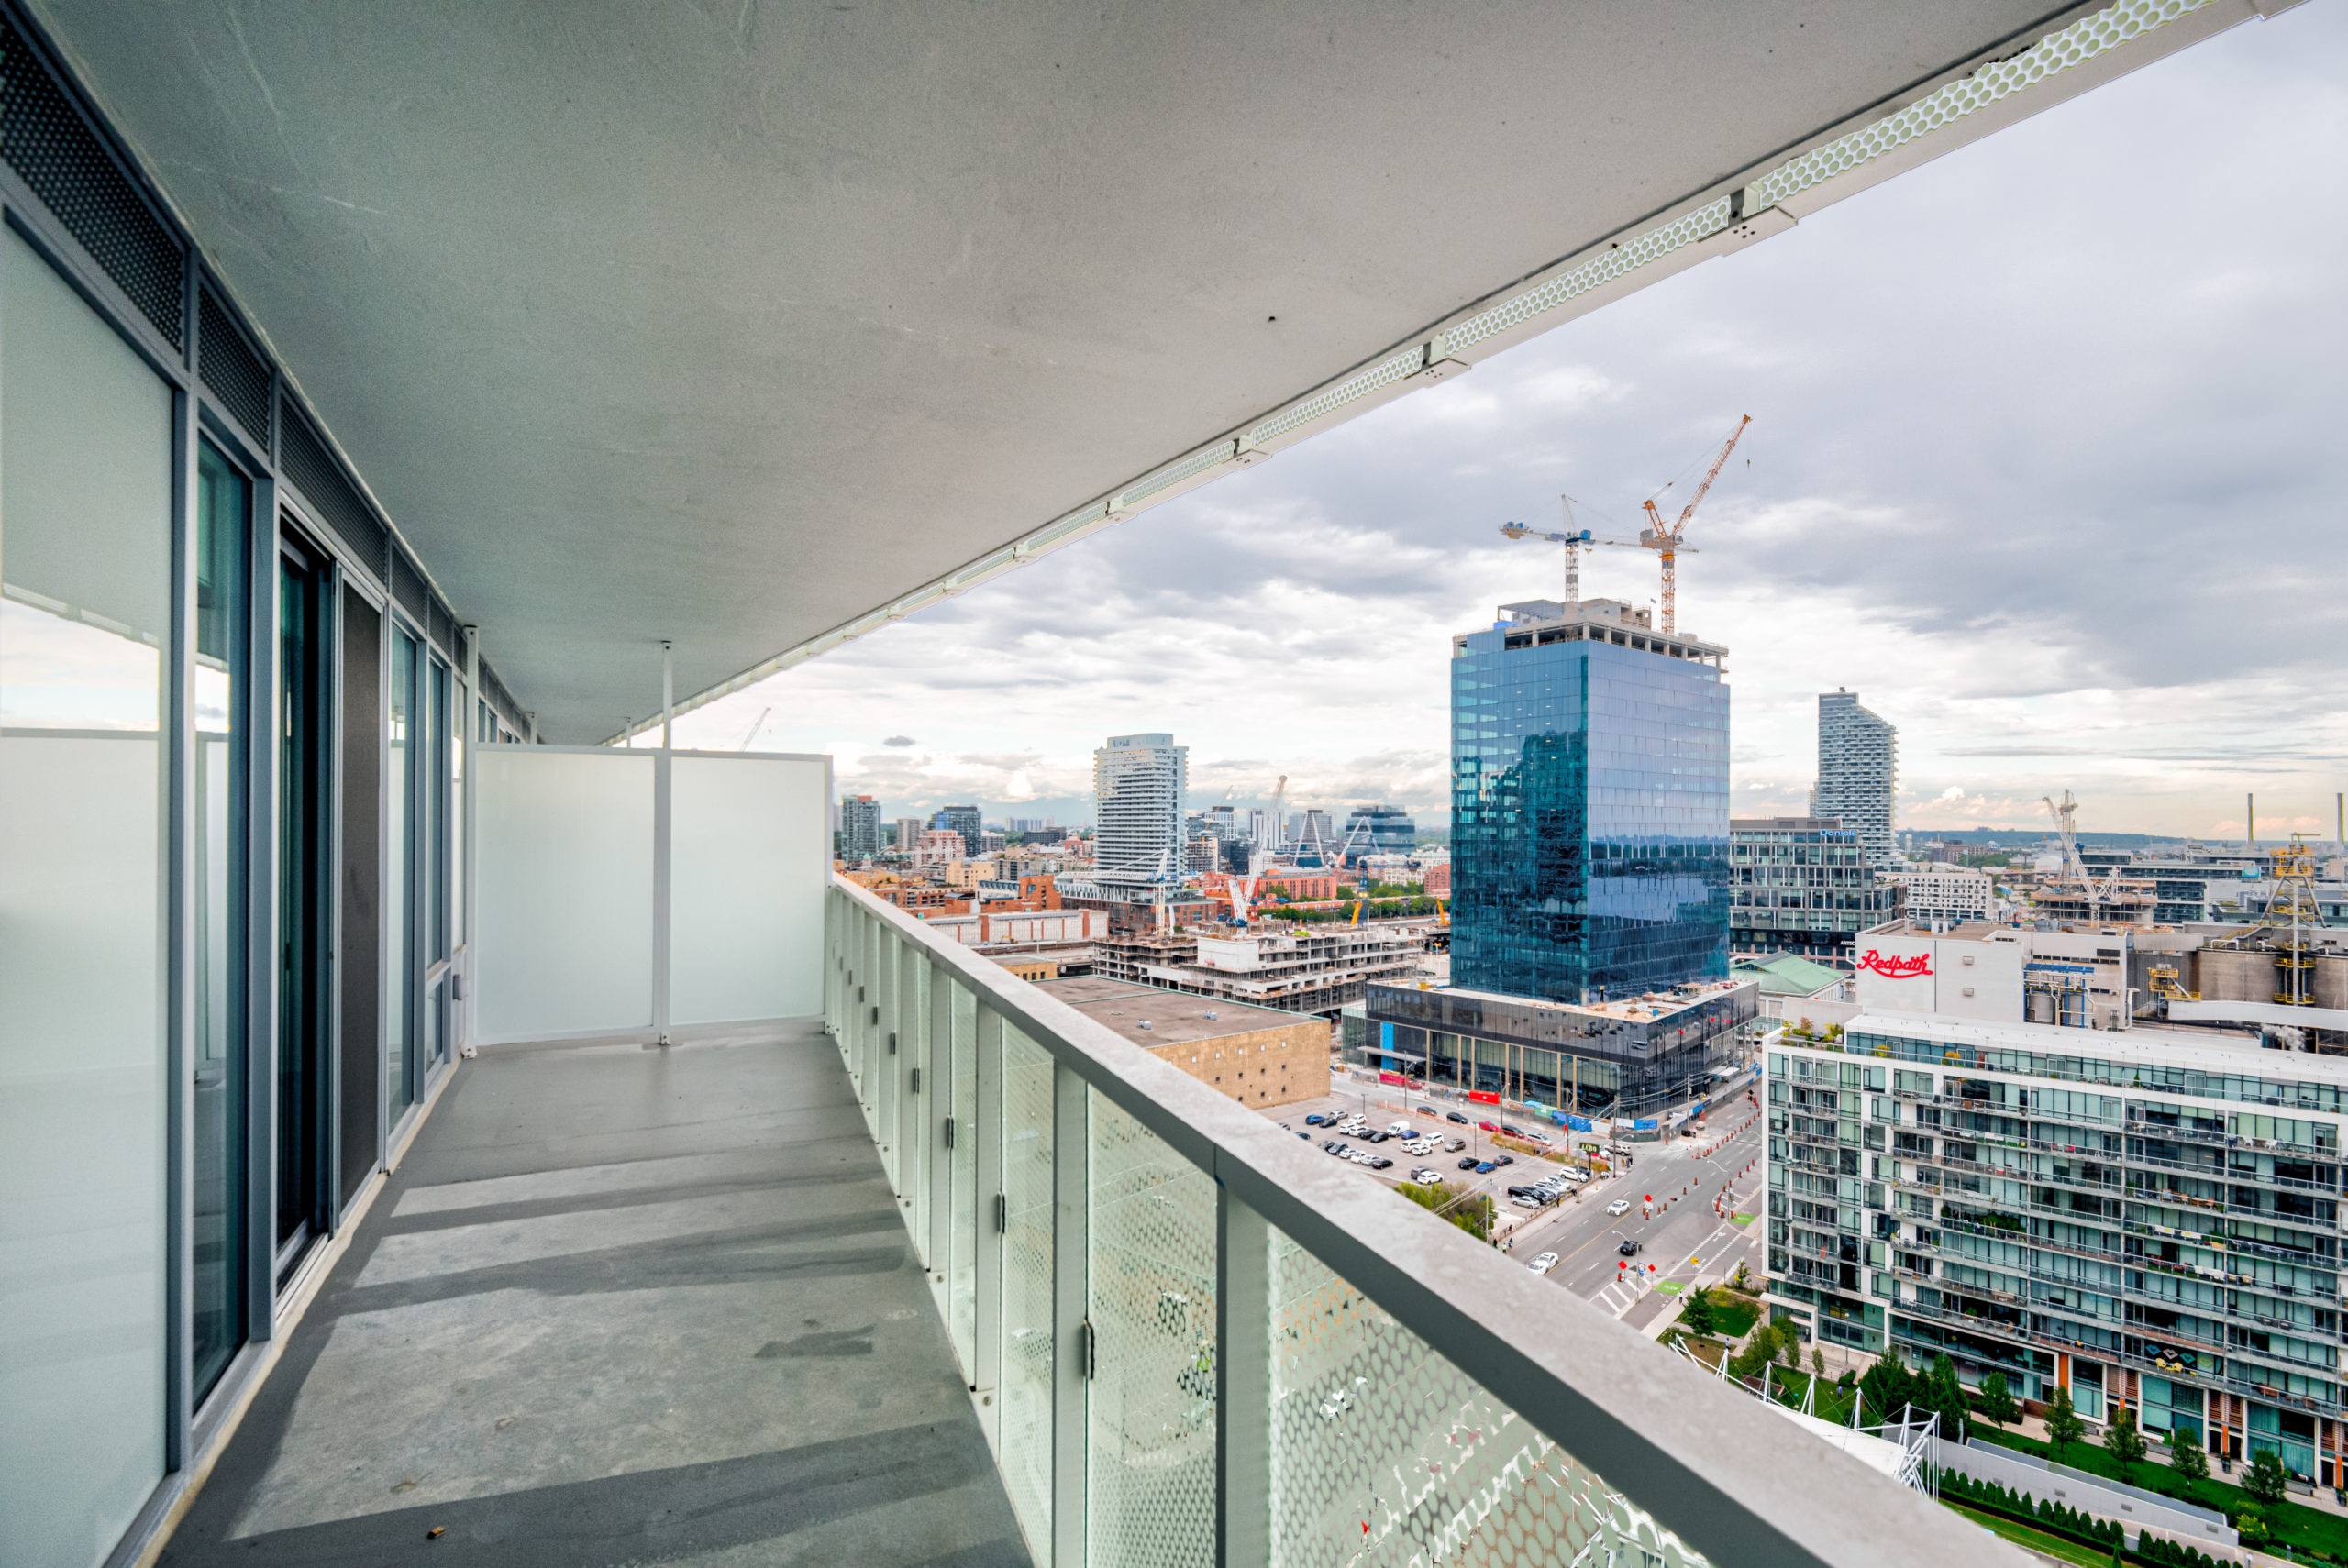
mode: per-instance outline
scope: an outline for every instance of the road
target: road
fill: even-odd
[[[1590,1181],[1578,1196],[1530,1218],[1510,1205],[1505,1187],[1527,1183],[1546,1163],[1528,1158],[1480,1178],[1456,1169],[1458,1154],[1408,1157],[1393,1143],[1375,1147],[1398,1162],[1389,1172],[1362,1174],[1395,1185],[1423,1163],[1495,1198],[1513,1259],[1527,1265],[1541,1251],[1557,1251],[1562,1262],[1547,1277],[1636,1327],[1646,1328],[1674,1308],[1676,1295],[1655,1285],[1722,1279],[1744,1261],[1756,1277],[1763,1272],[1761,1203],[1765,1126],[1757,1109],[1736,1100],[1712,1116],[1709,1136],[1630,1145],[1635,1163],[1628,1172]],[[1338,1077],[1339,1091],[1308,1102],[1269,1110],[1265,1114],[1321,1143],[1327,1134],[1302,1122],[1307,1112],[1359,1111],[1379,1129],[1397,1121],[1468,1139],[1469,1153],[1484,1148],[1479,1132],[1442,1120],[1444,1110],[1470,1109],[1404,1097],[1394,1088],[1363,1084]],[[1636,1286],[1625,1283],[1625,1261],[1656,1271]],[[1749,1218],[1741,1225],[1714,1214],[1714,1198],[1723,1198],[1730,1211]],[[1626,1261],[1617,1252],[1625,1238],[1641,1242],[1642,1252]],[[1606,1206],[1625,1198],[1632,1208],[1619,1218],[1606,1213]],[[1643,1197],[1657,1199],[1652,1216],[1643,1213]]]

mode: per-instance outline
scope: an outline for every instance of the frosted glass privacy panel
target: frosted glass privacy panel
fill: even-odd
[[[479,1021],[484,1043],[642,1030],[651,1022],[654,903],[654,758],[615,750],[580,752],[502,746],[482,748],[476,756]]]
[[[821,757],[676,755],[671,761],[670,1016],[677,1024],[817,1015],[822,1010],[823,906],[830,857],[826,760]]]
[[[172,632],[172,394],[141,360],[12,229],[0,234],[0,1560],[13,1568],[90,1568],[130,1524],[162,1473],[165,1397],[166,1121],[162,657]]]

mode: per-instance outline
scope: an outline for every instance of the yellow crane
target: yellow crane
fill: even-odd
[[[1660,557],[1662,630],[1668,635],[1676,629],[1676,557],[1683,548],[1692,553],[1694,547],[1685,543],[1684,530],[1722,470],[1752,419],[1744,414],[1726,440],[1694,494],[1676,521],[1667,525],[1651,497],[1642,503],[1649,522],[1641,533],[1639,543],[1656,551]]]

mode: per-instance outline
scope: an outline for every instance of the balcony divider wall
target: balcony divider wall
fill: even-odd
[[[1933,1504],[1823,1444],[1788,1467],[1780,1417],[1353,1171],[836,875],[824,914],[823,1013],[872,1132],[1030,1552],[1046,1568],[1136,1563],[1324,1565],[1367,1562],[1949,1564],[2006,1560],[1994,1543],[1948,1530]]]

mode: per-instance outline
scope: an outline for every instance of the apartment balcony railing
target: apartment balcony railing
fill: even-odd
[[[1782,1418],[1655,1347],[1641,1335],[1074,1010],[838,878],[826,901],[825,1023],[839,1043],[1013,1503],[1038,1562],[1053,1565],[1501,1561],[1525,1563],[1955,1564],[2017,1561],[1986,1537],[1950,1531],[1931,1503],[1826,1446],[1787,1466]]]

